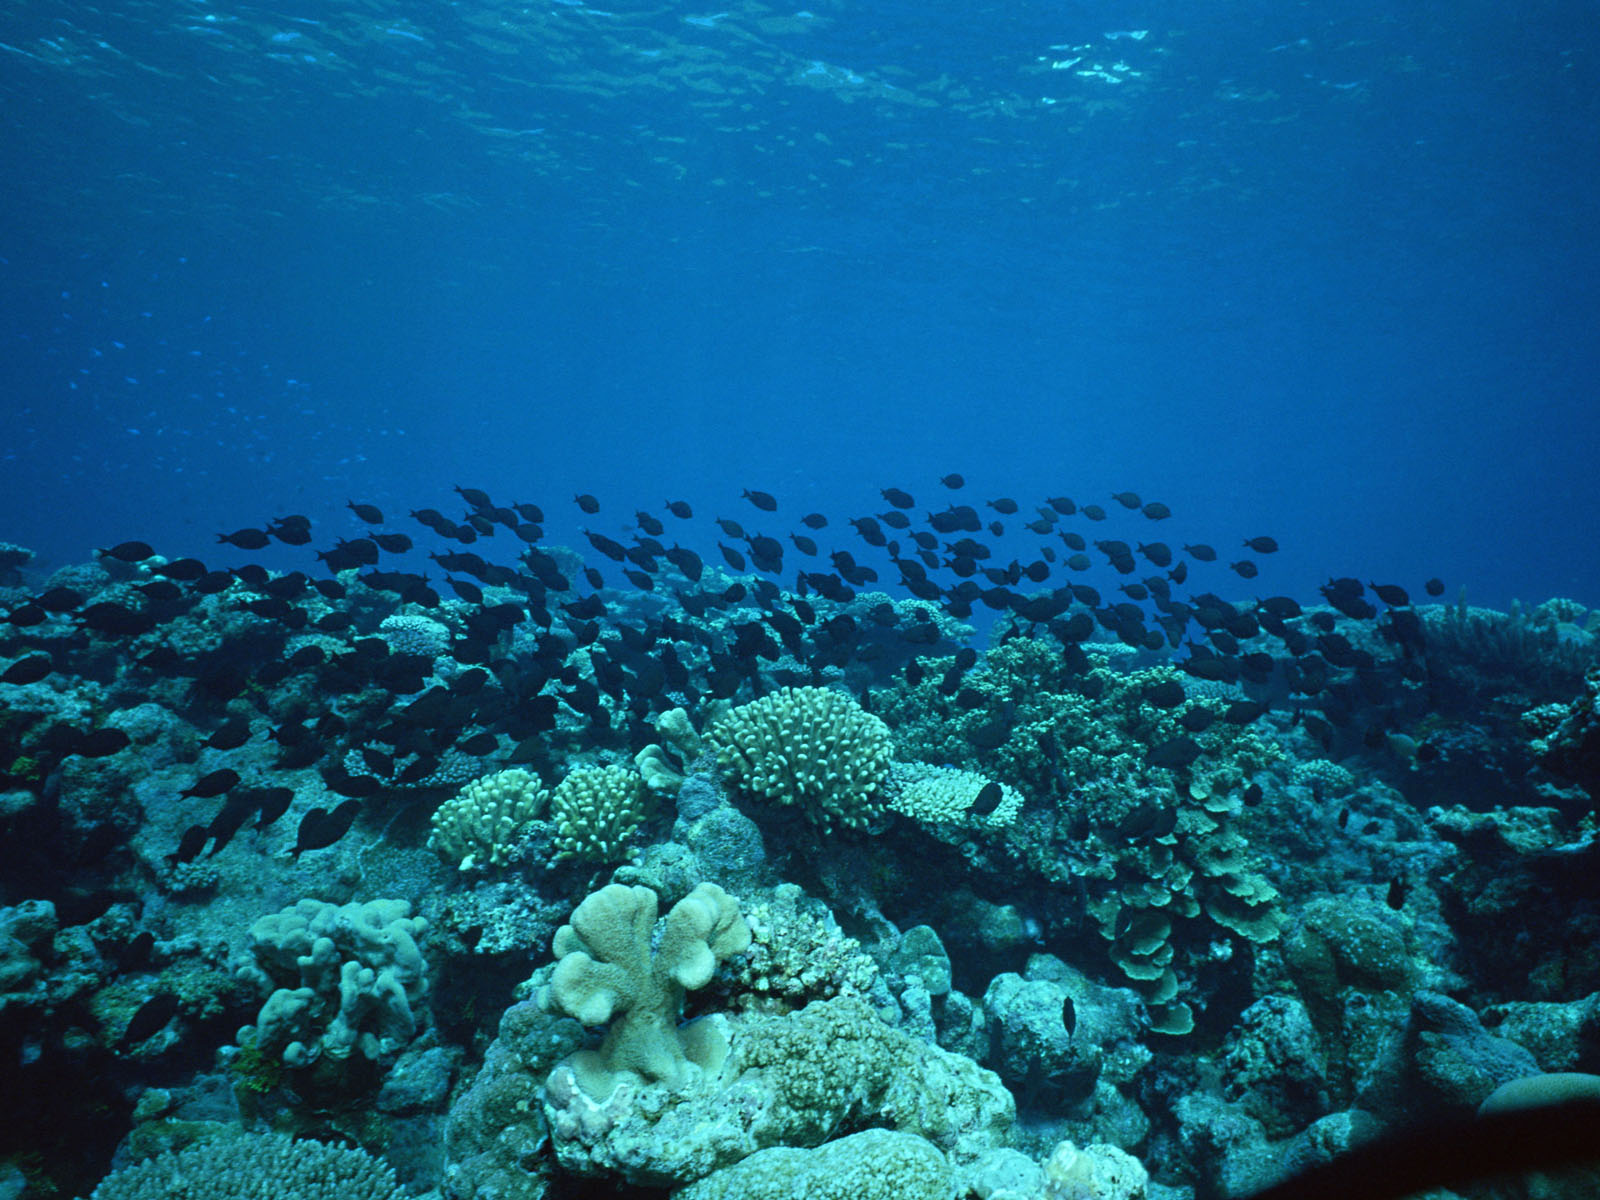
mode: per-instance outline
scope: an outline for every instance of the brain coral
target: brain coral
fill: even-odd
[[[720,767],[743,791],[776,804],[797,806],[826,833],[836,824],[858,830],[867,828],[884,810],[883,790],[892,760],[888,727],[847,695],[820,687],[788,688],[730,711],[708,733]]]

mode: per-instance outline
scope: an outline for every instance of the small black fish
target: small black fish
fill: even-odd
[[[188,788],[178,793],[185,798],[211,798],[222,794],[237,785],[241,779],[238,772],[230,768],[223,768],[204,775]]]
[[[1247,579],[1257,577],[1258,569],[1255,563],[1249,560],[1241,560],[1229,564],[1234,571],[1243,578]]]
[[[1018,510],[1017,501],[1003,497],[986,501],[987,506],[1004,515],[1014,515]]]
[[[40,653],[28,656],[13,662],[0,676],[0,683],[5,683],[23,686],[38,682],[52,671],[52,661],[49,655]]]
[[[1385,896],[1386,903],[1391,909],[1396,910],[1403,908],[1406,901],[1409,889],[1404,879],[1396,875],[1389,883]]]
[[[800,552],[809,556],[815,556],[818,552],[817,543],[810,537],[790,533],[790,540]]]
[[[492,502],[487,493],[480,489],[468,487],[454,486],[453,490],[475,509],[485,509],[492,506]]]
[[[1186,545],[1182,549],[1198,561],[1207,562],[1215,561],[1217,554],[1214,548],[1206,544]]]
[[[412,539],[407,535],[402,533],[375,533],[370,536],[380,549],[390,553],[403,553],[412,549],[413,545]]]
[[[881,497],[897,509],[910,509],[915,503],[913,497],[902,489],[892,488],[880,489]]]
[[[361,808],[361,800],[349,798],[330,812],[320,807],[314,807],[303,817],[298,828],[296,844],[292,851],[292,857],[296,859],[303,852],[325,848],[334,844],[348,832]]]
[[[807,515],[801,519],[801,523],[810,529],[817,530],[825,527],[828,523],[827,518],[819,513],[814,512]]]
[[[175,851],[166,858],[170,864],[188,863],[197,857],[209,839],[210,835],[208,827],[204,825],[194,825],[185,830]]]
[[[153,556],[155,550],[148,544],[141,541],[126,541],[108,549],[101,549],[98,553],[102,556],[129,563],[141,562]]]
[[[1437,598],[1442,595],[1445,590],[1445,585],[1441,578],[1434,577],[1425,582],[1424,589],[1428,596]]]
[[[286,787],[273,787],[258,790],[252,794],[259,797],[259,816],[255,826],[255,830],[264,830],[281,817],[287,810],[294,797],[293,789]]]
[[[1074,515],[1078,510],[1074,501],[1067,497],[1060,496],[1047,498],[1046,503],[1055,513],[1065,516]]]
[[[1161,520],[1169,518],[1171,514],[1170,508],[1162,502],[1149,502],[1142,506],[1142,512],[1145,517],[1152,520]]]
[[[206,574],[206,567],[200,560],[191,557],[177,559],[152,569],[156,575],[182,582],[194,582]]]
[[[574,501],[584,514],[593,515],[599,511],[600,506],[598,501],[592,494],[579,494],[574,496]]]
[[[377,525],[384,523],[384,516],[381,510],[376,506],[347,500],[347,507],[361,520],[369,524]]]
[[[1113,493],[1111,498],[1115,500],[1124,507],[1131,510],[1140,508],[1142,501],[1138,494],[1130,491]]]
[[[1175,708],[1186,700],[1186,694],[1183,686],[1178,680],[1164,680],[1143,692],[1143,698],[1156,708],[1165,709]]]
[[[131,738],[124,730],[112,728],[101,728],[85,735],[78,742],[75,753],[86,758],[108,757],[121,751],[131,744]]]
[[[1242,797],[1243,804],[1248,807],[1254,807],[1260,803],[1264,796],[1264,790],[1259,783],[1252,783],[1246,787]]]
[[[1085,505],[1081,510],[1084,516],[1089,520],[1098,522],[1106,519],[1107,515],[1104,509],[1098,505]]]
[[[761,491],[756,491],[745,489],[741,492],[742,498],[748,499],[756,508],[766,512],[775,512],[778,506],[777,501],[771,494]]]
[[[145,1001],[136,1011],[117,1043],[119,1048],[128,1048],[143,1042],[165,1027],[179,1009],[179,998],[170,992],[161,992]]]
[[[1404,588],[1396,585],[1370,583],[1368,585],[1379,598],[1387,605],[1391,607],[1401,607],[1409,605],[1409,596]]]
[[[1264,554],[1275,553],[1278,549],[1278,544],[1275,539],[1269,536],[1258,536],[1243,540],[1243,545],[1254,552]]]
[[[1146,760],[1151,766],[1179,769],[1189,766],[1199,757],[1202,751],[1198,743],[1192,738],[1185,736],[1178,736],[1158,743],[1147,751]]]
[[[977,817],[986,817],[995,812],[1003,798],[1003,788],[998,782],[990,781],[981,788],[968,810],[969,815]]]
[[[1076,1026],[1076,1014],[1074,1001],[1071,996],[1065,996],[1062,1003],[1061,1017],[1064,1028],[1070,1037],[1074,1033]]]
[[[217,542],[231,545],[242,550],[260,550],[270,543],[269,535],[263,530],[251,528],[243,528],[228,534],[217,534]]]
[[[965,482],[964,477],[958,473],[950,473],[940,478],[940,483],[944,486],[953,490],[962,488]]]
[[[1343,806],[1340,810],[1337,816],[1336,823],[1340,830],[1347,828],[1351,815],[1351,811],[1348,806]]]
[[[1230,703],[1224,712],[1222,718],[1226,723],[1238,726],[1248,725],[1263,715],[1267,709],[1267,704],[1257,701],[1241,700]]]
[[[456,749],[465,754],[475,757],[481,757],[495,752],[499,747],[498,738],[493,733],[483,732],[465,739],[456,744]]]
[[[672,515],[680,519],[689,519],[693,515],[691,506],[685,501],[680,500],[666,502],[666,508]]]

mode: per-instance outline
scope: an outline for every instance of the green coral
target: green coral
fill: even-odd
[[[119,1170],[104,1178],[89,1200],[290,1200],[404,1200],[405,1194],[390,1167],[361,1150],[308,1140],[294,1140],[280,1133],[229,1135],[206,1140]]]
[[[973,828],[997,830],[1013,824],[1023,807],[1023,797],[1015,788],[992,781],[980,774],[953,767],[943,767],[920,763],[897,762],[892,765],[886,793],[890,809],[926,825],[960,825]],[[1000,800],[986,813],[974,815],[971,811],[984,790],[992,783],[1000,790]]]
[[[598,863],[614,863],[626,857],[629,840],[651,813],[650,796],[639,773],[620,766],[580,769],[567,775],[550,796],[550,817],[555,828],[556,860],[573,859]]]
[[[778,1147],[762,1150],[678,1192],[677,1200],[829,1200],[947,1200],[954,1190],[954,1177],[941,1151],[920,1137],[883,1129],[872,1129],[841,1138],[812,1150]]]
[[[788,688],[730,711],[707,734],[721,768],[742,791],[775,804],[798,807],[826,833],[836,825],[863,831],[882,815],[885,808],[883,792],[893,754],[887,725],[847,695],[819,687]]]
[[[445,860],[465,872],[506,865],[516,857],[530,825],[539,816],[548,797],[536,776],[522,768],[511,768],[471,782],[434,812],[428,845]]]

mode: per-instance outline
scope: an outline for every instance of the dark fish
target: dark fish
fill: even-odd
[[[717,545],[725,561],[735,570],[743,572],[746,568],[746,563],[742,554],[718,541]]]
[[[1075,1031],[1076,1025],[1076,1014],[1074,1001],[1071,996],[1065,996],[1062,1001],[1061,1018],[1064,1028],[1070,1037]]]
[[[177,559],[153,568],[154,574],[181,582],[193,582],[206,574],[206,567],[200,560],[190,557]]]
[[[1262,554],[1275,553],[1278,549],[1278,544],[1275,539],[1269,536],[1256,536],[1244,540],[1243,545],[1254,552]]]
[[[1409,605],[1409,595],[1403,587],[1396,585],[1370,583],[1368,585],[1379,598],[1387,605],[1391,607],[1400,607]]]
[[[311,539],[311,523],[309,518],[303,515],[289,515],[269,521],[267,528],[268,534],[287,545],[307,545]]]
[[[1395,875],[1388,884],[1385,898],[1387,906],[1394,910],[1398,910],[1404,907],[1409,889],[1404,879]]]
[[[112,728],[103,728],[84,735],[78,742],[75,752],[82,757],[91,758],[107,757],[121,751],[131,744],[131,738],[124,730]]]
[[[952,489],[958,489],[964,486],[965,481],[963,476],[958,473],[950,473],[940,478],[940,483],[946,487]]]
[[[647,535],[653,537],[661,536],[664,532],[664,525],[654,516],[641,510],[635,512],[635,520],[638,527]]]
[[[703,563],[699,555],[690,550],[675,545],[671,548],[665,551],[665,557],[684,574],[690,582],[698,582],[703,572]]]
[[[1239,726],[1247,725],[1258,719],[1267,711],[1268,705],[1260,701],[1241,700],[1230,703],[1221,717],[1226,723]]]
[[[384,515],[377,506],[347,500],[347,506],[361,521],[375,525],[384,523]]]
[[[1078,511],[1077,506],[1072,499],[1062,496],[1047,498],[1046,503],[1055,513],[1065,516],[1070,516]]]
[[[180,599],[184,593],[177,583],[169,580],[160,579],[137,585],[134,588],[147,600],[153,603],[166,604]]]
[[[294,791],[287,787],[275,787],[257,790],[254,794],[259,797],[259,816],[255,826],[256,831],[263,830],[270,826],[286,812],[294,797]]]
[[[800,552],[809,556],[815,556],[818,551],[817,543],[811,538],[803,535],[797,535],[790,533],[790,540]]]
[[[828,523],[826,517],[819,513],[813,512],[803,517],[801,523],[810,529],[817,530],[825,527]]]
[[[1137,547],[1137,551],[1153,565],[1159,568],[1166,568],[1172,563],[1172,552],[1167,545],[1158,542],[1149,544],[1140,543]]]
[[[1167,679],[1144,691],[1143,698],[1155,707],[1162,709],[1174,708],[1185,701],[1186,695],[1183,685],[1177,680]]]
[[[1445,589],[1445,583],[1440,579],[1435,577],[1429,579],[1424,586],[1425,592],[1431,597],[1437,598],[1442,595]]]
[[[601,534],[585,531],[585,537],[593,547],[607,557],[617,562],[623,561],[626,556],[625,548],[619,543],[612,539]]]
[[[192,588],[195,593],[202,596],[219,594],[232,586],[234,582],[234,577],[232,573],[226,570],[215,570],[206,573],[193,582]]]
[[[1126,491],[1112,494],[1112,498],[1124,507],[1131,510],[1140,508],[1142,501],[1138,494],[1130,491]]]
[[[381,550],[391,553],[403,553],[412,549],[413,545],[412,539],[407,535],[402,533],[375,533],[371,535],[373,541]]]
[[[222,794],[237,785],[241,779],[238,772],[230,768],[223,768],[204,775],[192,785],[179,793],[183,798],[211,798]]]
[[[453,487],[453,490],[475,509],[485,509],[491,507],[492,502],[487,493],[479,489],[469,487],[465,488],[458,485]]]
[[[1199,733],[1210,727],[1216,719],[1216,715],[1211,709],[1198,706],[1187,710],[1179,716],[1178,723],[1186,731],[1190,733]]]
[[[1217,555],[1215,549],[1206,544],[1186,545],[1182,549],[1198,561],[1207,562],[1215,561]]]
[[[482,732],[457,743],[455,748],[463,753],[475,757],[481,757],[495,752],[499,747],[499,740],[493,733]]]
[[[208,827],[203,825],[194,825],[185,830],[175,851],[166,857],[168,862],[174,864],[190,862],[200,854],[210,836]]]
[[[905,509],[913,507],[914,499],[910,494],[901,489],[891,488],[881,489],[880,493],[881,497],[897,509]]]
[[[330,812],[320,807],[314,807],[303,817],[298,828],[296,844],[292,851],[292,857],[297,859],[301,853],[331,846],[347,833],[361,809],[361,800],[349,798]]]
[[[1234,571],[1243,578],[1247,579],[1257,577],[1258,569],[1255,563],[1249,560],[1241,560],[1229,564]]]
[[[990,815],[996,810],[1003,798],[1003,788],[998,782],[990,781],[983,786],[978,793],[968,810],[969,815],[979,817]]]
[[[592,494],[579,494],[574,496],[574,501],[585,514],[594,515],[599,511],[600,506],[598,501]]]
[[[1188,736],[1179,736],[1159,743],[1147,750],[1146,761],[1153,766],[1179,770],[1190,765],[1202,754],[1201,746]]]
[[[237,548],[247,550],[258,550],[267,546],[270,541],[269,535],[263,530],[251,528],[243,528],[228,534],[217,535],[218,542],[231,545]]]
[[[177,996],[169,992],[161,992],[147,1000],[138,1008],[118,1041],[118,1048],[128,1048],[139,1044],[163,1029],[179,1010],[180,1003]]]
[[[13,662],[0,676],[0,682],[22,686],[34,683],[42,679],[52,671],[52,661],[49,655],[40,653],[28,656]]]
[[[693,515],[691,506],[685,501],[680,500],[666,502],[666,508],[672,515],[680,519],[689,519]]]
[[[1171,509],[1162,502],[1149,502],[1142,506],[1143,515],[1147,518],[1153,520],[1162,520],[1171,517]]]
[[[741,494],[742,498],[748,499],[756,508],[766,512],[775,512],[778,506],[775,498],[769,493],[744,489]]]
[[[141,562],[153,556],[154,550],[150,545],[141,541],[126,541],[113,547],[99,550],[100,555],[129,563]]]
[[[1081,510],[1084,516],[1089,520],[1098,522],[1106,519],[1107,515],[1104,509],[1098,505],[1085,505]]]
[[[1342,830],[1347,828],[1351,815],[1351,811],[1348,806],[1343,806],[1340,810],[1337,816],[1336,821],[1337,827]]]
[[[1011,515],[1018,512],[1018,506],[1015,500],[1004,497],[986,501],[987,506],[1004,515]]]

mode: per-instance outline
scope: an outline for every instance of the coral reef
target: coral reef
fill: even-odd
[[[511,768],[476,780],[434,810],[428,846],[463,872],[503,866],[515,860],[523,848],[521,843],[532,821],[540,816],[549,797],[535,776],[521,768]]]
[[[797,807],[824,832],[837,825],[855,831],[865,830],[884,811],[883,788],[889,771],[891,750],[888,727],[847,695],[822,687],[786,688],[765,698],[735,708],[714,724],[706,735],[722,768],[742,791],[772,804]]]

